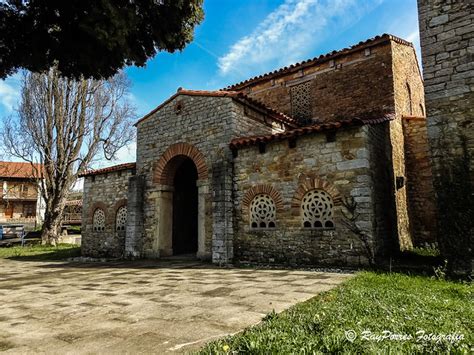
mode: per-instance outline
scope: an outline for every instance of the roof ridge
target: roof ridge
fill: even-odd
[[[351,46],[337,50],[332,51],[312,58],[283,67],[274,70],[260,75],[255,76],[240,82],[228,86],[220,90],[224,90],[241,89],[251,83],[270,78],[277,75],[296,70],[302,66],[309,66],[319,62],[327,61],[335,57],[347,54],[353,51],[359,50],[369,46],[371,46],[391,40],[401,44],[413,47],[413,43],[407,41],[401,38],[391,34],[384,33],[360,42]]]
[[[297,127],[299,126],[298,122],[293,118],[268,106],[262,102],[248,96],[240,91],[222,90],[223,89],[215,90],[191,90],[178,87],[177,92],[163,102],[154,109],[137,121],[134,125],[137,126],[141,122],[148,118],[179,95],[197,96],[220,97],[229,97],[241,101],[245,100],[254,105],[259,106],[270,114],[275,120]]]
[[[255,98],[249,96],[244,93],[240,92],[236,92],[239,94],[235,97],[239,98],[239,97],[243,98],[251,103],[258,105],[263,107],[271,113],[272,113],[278,116],[278,120],[298,126],[300,126],[300,125],[297,120],[290,116],[269,106],[263,102]]]

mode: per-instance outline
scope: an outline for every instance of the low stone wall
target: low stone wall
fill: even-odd
[[[363,265],[368,263],[369,257],[373,254],[375,237],[372,175],[369,161],[368,126],[337,131],[334,141],[329,141],[325,134],[318,134],[298,138],[295,147],[291,148],[287,140],[267,144],[264,153],[260,153],[259,147],[251,146],[240,149],[234,163],[234,207],[235,211],[234,254],[236,262],[291,264]],[[316,229],[302,228],[301,201],[306,192],[314,189],[323,190],[331,195],[334,205],[334,228]],[[258,191],[273,191],[276,208],[276,227],[271,229],[252,229],[248,205]]]
[[[116,214],[119,208],[127,205],[128,182],[130,177],[135,173],[133,169],[124,170],[89,176],[85,176],[84,187],[82,217],[82,238],[81,243],[82,255],[97,257],[122,257],[124,254],[125,242],[125,230],[116,231]],[[103,209],[105,213],[105,229],[102,231],[94,231],[93,224],[93,215],[97,208]]]

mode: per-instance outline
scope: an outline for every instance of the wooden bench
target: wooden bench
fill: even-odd
[[[18,225],[0,225],[0,245],[4,246],[8,246],[19,243],[22,243],[25,234],[25,230],[24,225]]]
[[[0,225],[0,246],[8,247],[17,244],[21,244],[22,246],[26,244],[36,244],[41,242],[41,231],[25,231],[24,225]]]

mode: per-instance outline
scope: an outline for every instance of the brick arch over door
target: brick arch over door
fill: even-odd
[[[190,158],[194,163],[196,167],[198,176],[198,180],[204,180],[208,178],[208,169],[206,164],[204,155],[193,145],[184,142],[182,143],[177,143],[172,145],[166,150],[158,161],[155,166],[153,181],[156,183],[163,185],[172,185],[175,171],[177,168],[180,159],[176,159],[174,158],[185,157]]]

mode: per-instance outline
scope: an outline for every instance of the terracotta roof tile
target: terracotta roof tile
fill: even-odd
[[[390,34],[381,34],[383,35],[373,37],[365,41],[362,41],[350,47],[339,50],[335,50],[326,54],[323,54],[317,57],[300,62],[263,74],[254,77],[235,84],[231,85],[223,90],[240,90],[249,85],[262,80],[266,80],[276,76],[293,72],[298,70],[334,59],[337,57],[343,56],[354,52],[386,42],[392,41],[409,46],[413,46],[412,43]]]
[[[20,178],[25,179],[37,177],[40,174],[41,164],[34,164],[33,167],[31,163],[25,162],[8,162],[0,161],[0,177],[7,178]]]
[[[107,173],[131,169],[136,169],[136,163],[134,162],[132,163],[126,163],[108,167],[104,168],[86,171],[80,174],[79,173],[79,177],[83,177],[87,176],[98,175]]]
[[[82,206],[83,202],[82,200],[67,200],[65,203],[66,206]]]
[[[325,123],[312,125],[274,134],[236,138],[231,141],[229,145],[232,150],[247,146],[274,141],[278,141],[287,139],[319,132],[328,131],[354,126],[359,126],[367,124],[375,124],[387,121],[393,120],[395,116],[392,114],[384,114],[376,118],[371,117],[370,113],[368,116],[364,118],[356,117],[358,118],[347,119],[334,122]]]
[[[220,90],[216,91],[192,90],[187,90],[182,88],[178,88],[177,92],[153,110],[136,122],[135,126],[148,118],[154,114],[164,106],[170,102],[179,95],[196,96],[219,97],[229,97],[248,106],[254,106],[262,110],[271,117],[277,121],[284,123],[292,127],[298,127],[299,125],[296,120],[285,114],[277,111],[269,107],[257,100],[249,97],[242,92],[232,91],[224,91]]]

